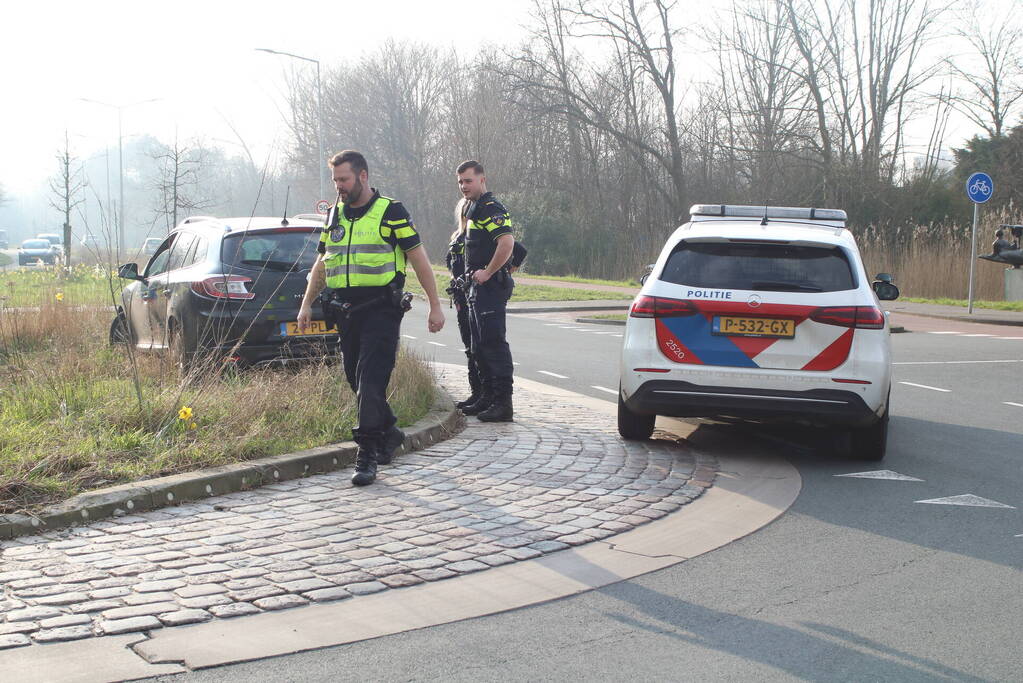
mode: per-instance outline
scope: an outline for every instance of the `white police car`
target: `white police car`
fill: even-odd
[[[891,373],[889,326],[878,301],[896,299],[899,293],[888,275],[879,275],[873,283],[867,276],[852,234],[845,229],[846,212],[830,209],[720,205],[693,205],[690,222],[677,229],[665,245],[630,310],[622,348],[618,419],[619,434],[628,439],[649,439],[657,415],[681,417],[726,416],[745,418],[778,418],[817,425],[838,426],[849,431],[853,453],[865,459],[881,460],[886,449]]]

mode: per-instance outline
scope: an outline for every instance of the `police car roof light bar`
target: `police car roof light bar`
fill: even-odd
[[[807,207],[784,207],[737,205],[705,204],[693,204],[690,209],[691,216],[724,217],[767,219],[792,219],[838,221],[844,222],[848,219],[845,210]]]

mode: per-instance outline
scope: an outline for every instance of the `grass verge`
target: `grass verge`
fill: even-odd
[[[0,512],[25,512],[95,488],[294,451],[349,439],[356,412],[355,399],[347,384],[340,364],[312,363],[294,370],[256,370],[219,376],[213,375],[185,382],[179,380],[177,368],[160,355],[137,355],[140,404],[126,349],[106,344],[111,313],[93,308],[77,308],[51,301],[36,310],[0,310]],[[433,401],[433,380],[426,366],[412,355],[400,355],[390,386],[390,400],[401,425],[410,425],[426,413]]]
[[[1008,311],[1023,311],[1023,301],[978,301],[974,300],[973,304],[975,308],[979,308]],[[964,299],[940,298],[900,297],[899,301],[905,301],[915,303],[935,304],[968,308],[968,300]]]
[[[0,275],[0,306],[13,307],[37,307],[57,302],[72,306],[77,305],[112,305],[115,298],[119,299],[120,292],[127,281],[120,279],[105,266],[95,265],[90,266],[78,264],[66,270],[61,267],[50,266],[14,271]]]
[[[621,300],[631,300],[634,295],[613,292],[542,285],[529,285],[516,283],[510,302],[545,301]],[[445,272],[435,271],[438,289],[442,300],[446,297],[444,291],[449,285],[451,277]],[[406,289],[422,296],[424,291],[414,275],[410,273],[406,283]]]

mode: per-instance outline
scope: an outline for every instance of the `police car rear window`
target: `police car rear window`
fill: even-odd
[[[230,235],[224,238],[221,251],[222,262],[227,267],[280,271],[307,270],[311,268],[317,256],[316,246],[319,240],[320,233],[318,229],[309,231],[292,229],[277,231],[263,231]]]
[[[855,279],[846,255],[837,247],[796,246],[787,244],[714,242],[716,243],[682,241],[672,252],[660,277],[662,281],[694,287],[764,291],[821,292],[841,291],[855,288]]]

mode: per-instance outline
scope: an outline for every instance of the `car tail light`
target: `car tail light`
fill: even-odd
[[[885,324],[884,313],[875,306],[845,306],[843,307],[824,307],[816,309],[810,316],[811,320],[820,323],[860,329],[883,329]]]
[[[191,286],[194,291],[200,294],[217,298],[249,300],[255,298],[255,293],[249,291],[245,283],[251,282],[251,278],[234,275],[215,275],[193,282]]]
[[[635,300],[630,310],[630,317],[647,318],[682,317],[698,313],[695,306],[691,301],[642,295]]]

